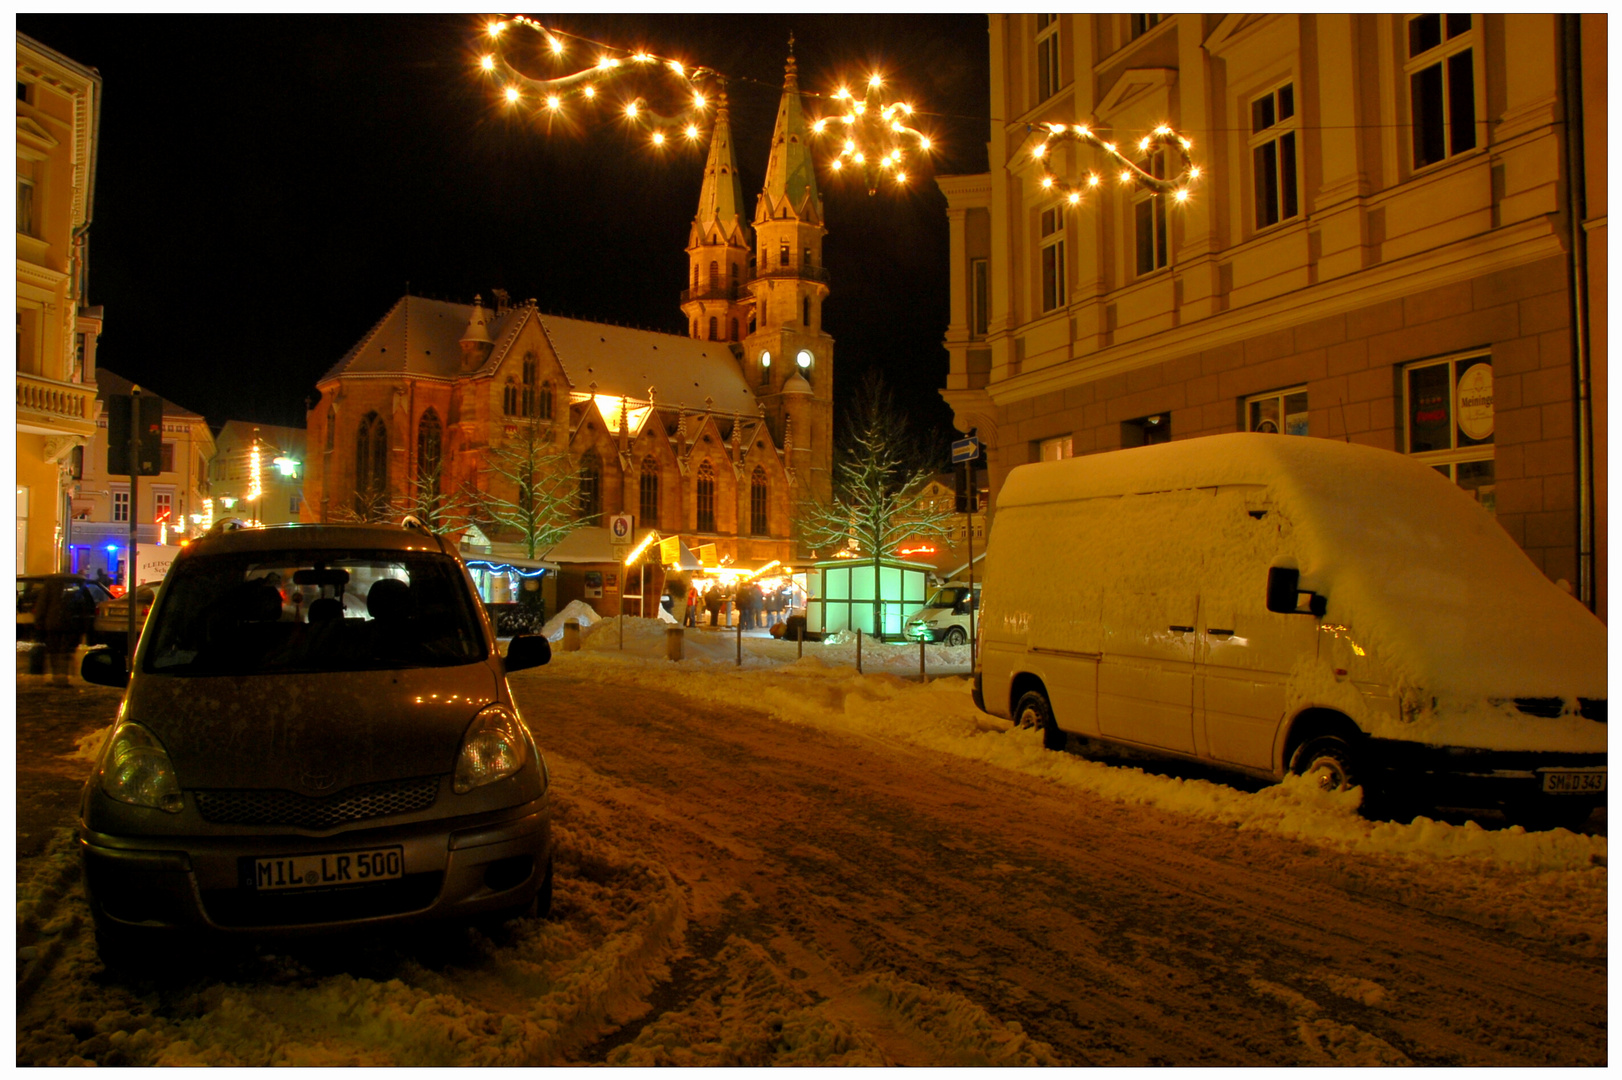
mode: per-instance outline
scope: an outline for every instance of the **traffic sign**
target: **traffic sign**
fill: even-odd
[[[952,464],[958,464],[974,460],[979,456],[980,445],[976,436],[970,436],[956,440],[952,444]]]

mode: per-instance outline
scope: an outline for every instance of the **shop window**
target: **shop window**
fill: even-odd
[[[988,259],[971,259],[970,268],[970,337],[984,338],[988,332],[989,310],[989,278]]]
[[[657,528],[659,524],[659,474],[657,462],[651,455],[642,460],[639,482],[639,509],[641,524],[645,527]]]
[[[583,519],[590,519],[601,514],[601,463],[595,451],[588,451],[581,457],[578,473],[578,494],[577,505],[579,517]]]
[[[1404,443],[1408,453],[1428,463],[1469,492],[1489,511],[1495,511],[1493,370],[1490,355],[1480,354],[1412,364],[1403,370]]]
[[[1308,434],[1308,396],[1305,386],[1250,397],[1245,400],[1246,430],[1254,432],[1279,433],[1304,436]]]
[[[1476,147],[1475,53],[1476,37],[1471,14],[1433,14],[1414,15],[1407,20],[1407,73],[1410,95],[1414,167],[1419,169]]]
[[[710,462],[706,459],[701,465],[698,471],[695,485],[696,505],[696,527],[699,532],[716,532],[715,501],[715,472]]]
[[[1060,87],[1060,47],[1059,16],[1055,14],[1036,14],[1036,27],[1037,102],[1045,101],[1056,94]]]
[[[1168,264],[1168,245],[1165,201],[1149,191],[1142,191],[1136,197],[1134,211],[1137,275],[1151,274]],[[1151,154],[1139,164],[1155,178],[1165,178],[1165,154],[1162,149]]]
[[[1040,256],[1041,262],[1042,312],[1052,311],[1064,305],[1067,299],[1065,287],[1065,252],[1063,211],[1057,206],[1042,211],[1040,220],[1041,240]]]
[[[1121,448],[1129,448],[1166,443],[1171,440],[1170,421],[1170,414],[1158,414],[1122,422],[1121,427]]]
[[[130,515],[130,493],[127,488],[122,490],[114,489],[112,493],[112,522],[128,522]]]
[[[763,467],[757,466],[753,473],[751,483],[751,535],[764,536],[768,534],[768,485]]]
[[[1042,440],[1037,443],[1037,452],[1035,460],[1042,461],[1055,461],[1069,458],[1073,456],[1073,436],[1065,435]]]
[[[1136,40],[1161,23],[1167,16],[1163,14],[1129,14],[1129,40]]]
[[[1258,230],[1298,216],[1296,115],[1292,84],[1287,84],[1251,102],[1251,152],[1253,164],[1255,223]]]

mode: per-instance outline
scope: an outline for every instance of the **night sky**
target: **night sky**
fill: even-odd
[[[503,107],[475,67],[483,20],[472,16],[17,16],[18,30],[102,73],[104,99],[90,248],[89,301],[107,309],[99,363],[221,423],[229,418],[300,424],[317,380],[405,291],[464,302],[502,286],[516,301],[535,296],[541,311],[682,334],[687,236],[702,179],[703,146],[656,153],[605,109],[575,131],[547,133]],[[826,91],[880,69],[925,116],[918,125],[936,137],[935,173],[983,172],[989,103],[985,16],[600,16],[539,17],[549,25],[590,39],[710,66],[728,76],[734,139],[749,216],[760,189],[791,31],[804,91]],[[930,179],[876,196],[822,173],[831,292],[823,318],[836,343],[836,396],[843,401],[869,368],[882,372],[917,426],[950,433],[950,413],[938,397],[948,363],[941,341],[948,317],[946,202]],[[811,115],[834,110],[808,98]]]

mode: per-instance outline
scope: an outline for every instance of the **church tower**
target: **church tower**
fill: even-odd
[[[745,375],[775,427],[780,443],[792,447],[789,465],[794,471],[797,497],[825,501],[831,497],[833,341],[821,328],[822,304],[828,293],[828,275],[822,260],[823,208],[815,177],[809,126],[802,107],[791,37],[783,94],[778,109],[763,189],[754,214],[755,274],[748,284],[754,302],[754,327],[744,340],[742,362]]]
[[[717,114],[705,168],[698,211],[691,228],[687,250],[690,262],[689,286],[683,293],[682,309],[687,319],[690,338],[739,343],[748,333],[753,300],[744,284],[749,278],[750,241],[742,218],[743,198],[732,145],[728,102],[724,88],[719,97]]]

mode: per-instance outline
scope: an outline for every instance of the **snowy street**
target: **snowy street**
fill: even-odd
[[[653,660],[654,646],[615,656],[605,626],[548,666],[510,677],[517,699],[551,770],[559,862],[554,917],[500,928],[252,948],[145,983],[109,979],[96,957],[72,848],[64,776],[80,769],[117,696],[92,690],[78,731],[18,736],[66,749],[50,780],[19,772],[20,804],[43,800],[61,810],[48,835],[19,846],[18,943],[36,951],[19,965],[18,1064],[527,1064],[1598,1065],[1606,1063],[1606,837],[1441,822],[1374,823],[1293,783],[1256,790],[1043,751],[1039,733],[1013,730],[972,708],[966,678],[903,681],[916,645],[864,675],[817,659],[754,655],[744,663]]]

